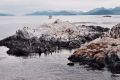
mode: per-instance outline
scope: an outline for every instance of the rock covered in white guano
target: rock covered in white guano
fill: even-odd
[[[33,37],[34,37],[31,31],[33,30],[29,29],[31,28],[25,27],[21,30],[16,31],[16,36],[21,36],[19,37],[29,39]]]
[[[44,24],[39,27],[35,28],[36,29],[26,28],[26,27],[21,30],[20,29],[17,33],[17,35],[23,36],[25,38],[38,37],[38,38],[44,35],[46,38],[47,39],[55,38],[53,39],[57,40],[58,39],[62,41],[77,40],[78,40],[78,36],[95,35],[93,34],[99,33],[98,31],[94,30],[95,26],[93,27],[83,25],[82,27],[82,25],[76,26],[75,24],[71,23],[68,21],[62,21],[58,19],[58,20],[55,21],[55,22],[47,24]]]

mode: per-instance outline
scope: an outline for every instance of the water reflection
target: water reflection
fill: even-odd
[[[73,50],[68,50],[62,49],[52,53],[45,55],[43,52],[40,56],[37,54],[26,57],[18,57],[8,56],[6,53],[7,49],[8,50],[7,48],[5,52],[3,48],[1,50],[0,48],[0,53],[4,55],[6,58],[0,61],[0,80],[120,80],[120,76],[114,74],[114,75],[109,72],[105,70],[104,71],[92,70],[88,70],[82,66],[78,65],[80,64],[75,64],[74,67],[70,67],[66,65],[69,61],[67,60],[68,56],[72,54],[75,51]]]
[[[15,51],[20,53],[8,54],[10,55],[23,58],[24,59],[37,58],[41,58],[42,54],[43,55],[46,57],[51,55],[58,54],[62,52],[63,56],[64,55],[63,50],[65,50],[72,54],[74,53],[72,52],[76,50],[74,49],[66,49],[58,48],[59,47],[55,48],[55,49],[52,53],[50,49],[50,51],[51,52],[47,51],[43,53],[30,53],[26,55],[23,55],[24,54],[27,54],[25,53],[20,52],[18,51]],[[114,75],[111,76],[113,76],[116,77],[114,76],[115,74],[119,74],[117,73],[114,71],[115,72],[111,71],[111,68],[110,70],[107,68],[108,69],[104,68],[100,69],[95,67],[90,67],[90,66],[83,63],[82,64],[77,62],[78,63],[68,62],[65,64],[69,66],[74,66],[75,64],[79,64],[79,66],[83,66],[83,68],[84,68],[88,71],[92,70],[93,71],[97,71],[95,70],[101,71],[105,71],[106,70],[111,72],[109,73],[114,73]],[[68,57],[65,58],[68,59]],[[21,56],[21,53],[22,53],[22,54]],[[70,54],[69,55],[70,57]]]
[[[67,49],[65,49],[61,47],[58,47],[58,46],[52,46],[51,48],[46,48],[46,49],[43,49],[44,51],[41,52],[41,49],[38,49],[38,50],[40,50],[40,51],[36,51],[34,50],[34,52],[38,52],[38,53],[26,53],[26,50],[23,49],[23,50],[18,48],[10,48],[7,52],[8,55],[10,55],[10,56],[22,57],[22,58],[30,58],[30,57],[39,56],[40,57],[43,53],[45,56],[52,55],[54,53],[55,54],[55,53],[60,53],[62,50],[66,50],[69,51],[70,54],[73,50],[76,50],[71,48],[67,48]],[[36,50],[37,50],[37,49]]]

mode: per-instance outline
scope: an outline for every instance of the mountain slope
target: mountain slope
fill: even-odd
[[[101,8],[97,8],[89,11],[83,14],[88,15],[106,15],[113,14],[113,12],[112,11],[107,9],[103,7]]]
[[[116,8],[112,8],[111,11],[116,15],[120,15],[120,7],[114,7]]]
[[[78,15],[83,13],[81,12],[71,11],[67,11],[64,10],[60,11],[39,11],[28,14],[25,15]]]
[[[15,16],[13,14],[5,13],[1,13],[0,11],[0,16]]]

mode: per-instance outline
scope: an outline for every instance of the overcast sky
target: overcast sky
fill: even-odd
[[[27,13],[39,10],[74,10],[87,11],[94,8],[99,7],[114,8],[112,7],[120,6],[120,0],[0,0],[0,11],[5,12],[13,13],[18,14],[18,15]]]

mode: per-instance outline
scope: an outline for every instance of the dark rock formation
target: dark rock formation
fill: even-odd
[[[18,36],[11,36],[5,39],[0,41],[0,45],[3,46],[8,46],[6,47],[11,48],[6,52],[11,55],[22,56],[27,56],[31,54],[32,53],[39,53],[40,54],[44,52],[45,53],[50,53],[54,51],[55,49],[56,51],[57,46],[56,48],[57,41],[56,44],[51,41],[47,41],[41,38],[37,39],[36,38],[26,39],[22,38]]]
[[[90,42],[90,43],[84,45],[75,51],[68,59],[69,60],[73,62],[79,62],[81,66],[82,65],[87,65],[91,68],[96,69],[100,69],[98,70],[105,68],[105,67],[110,71],[113,73],[119,73],[120,75],[120,35],[119,37],[120,31],[120,24],[118,24],[112,28],[109,32],[105,34],[107,36],[102,37]]]

